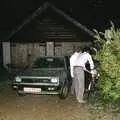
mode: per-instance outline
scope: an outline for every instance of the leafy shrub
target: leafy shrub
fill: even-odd
[[[101,43],[102,47],[97,53],[95,57],[101,61],[101,68],[100,75],[100,79],[98,84],[100,89],[100,95],[101,99],[107,102],[111,102],[113,103],[120,102],[120,29],[115,29],[114,25],[115,24],[111,23],[111,28],[106,30],[102,33],[95,30],[96,34],[96,36],[95,36],[100,43]]]

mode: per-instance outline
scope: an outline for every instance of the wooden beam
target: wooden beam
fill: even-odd
[[[32,15],[28,16],[28,18],[24,20],[24,22],[16,27],[17,28],[13,29],[9,37],[8,38],[10,41],[14,35],[18,32],[27,24],[37,16],[41,14],[43,11],[47,9],[48,5],[48,4],[46,1],[43,6],[39,7]]]

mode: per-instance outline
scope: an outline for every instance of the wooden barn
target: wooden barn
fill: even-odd
[[[78,46],[91,45],[94,39],[94,33],[64,12],[56,7],[50,3],[46,2],[39,8],[30,16],[20,25],[13,31],[10,37],[9,42],[3,42],[3,63],[6,68],[7,63],[8,64],[12,64],[18,66],[25,66],[29,63],[30,63],[38,57],[41,56],[57,56],[70,55],[73,53],[75,46]]]

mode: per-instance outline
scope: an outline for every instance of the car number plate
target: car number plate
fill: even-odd
[[[41,92],[41,88],[24,88],[24,92],[29,92],[36,93],[37,91],[37,93]]]

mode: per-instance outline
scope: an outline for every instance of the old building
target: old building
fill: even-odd
[[[28,64],[30,61],[30,63],[38,57],[41,56],[50,56],[54,55],[57,56],[66,55],[70,55],[73,53],[75,46],[78,46],[91,45],[94,39],[94,33],[88,29],[83,25],[71,17],[61,10],[56,7],[50,3],[46,2],[39,8],[30,16],[19,26],[13,31],[11,35],[9,41],[11,42],[3,42],[3,62],[5,67],[8,64],[13,64],[17,66],[24,66]]]

